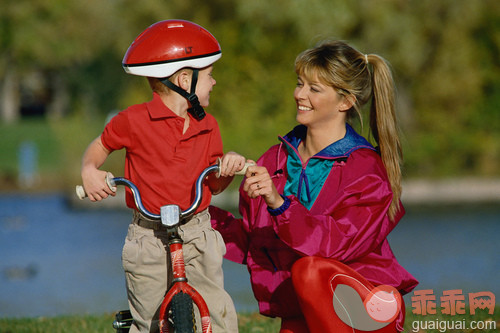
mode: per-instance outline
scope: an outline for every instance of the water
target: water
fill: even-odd
[[[60,193],[38,195],[1,195],[0,201],[0,317],[46,316],[81,313],[98,314],[127,308],[123,274],[120,256],[130,214],[127,210],[72,210]],[[465,293],[469,292],[490,291],[500,296],[500,287],[497,282],[500,277],[500,264],[497,258],[500,248],[500,243],[497,238],[500,233],[500,207],[486,206],[454,207],[446,209],[407,209],[407,215],[390,236],[391,245],[401,264],[419,279],[421,283],[416,289],[433,289],[438,297],[441,290],[463,289]],[[226,261],[224,265],[226,281],[226,288],[233,298],[237,311],[257,311],[257,305],[252,294],[246,267]]]
[[[114,311],[127,308],[125,282],[121,264],[121,252],[131,214],[128,210],[72,210],[61,194],[45,194],[41,195],[4,195],[0,197],[0,317],[21,316],[50,316],[64,314],[85,313],[96,314]],[[225,262],[225,271],[227,275],[226,288],[235,298],[235,305],[239,311],[257,311],[257,306],[250,288],[249,278],[245,267],[229,262]]]
[[[389,236],[390,243],[400,263],[412,273],[420,282],[416,289],[433,289],[439,300],[441,291],[448,290],[462,289],[464,294],[471,292],[490,291],[500,297],[500,262],[498,258],[500,251],[500,205],[464,205],[439,208],[407,208],[407,214],[402,221]]]

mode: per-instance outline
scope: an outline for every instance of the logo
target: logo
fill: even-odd
[[[350,327],[357,330],[368,331],[374,331],[382,328],[392,323],[399,314],[401,310],[402,302],[402,298],[400,294],[394,287],[386,285],[381,285],[370,290],[359,281],[351,277],[356,285],[363,292],[359,292],[354,288],[345,284],[337,284],[333,293],[333,305],[336,313],[343,322]],[[361,295],[365,295],[363,300]]]
[[[400,311],[402,301],[399,292],[393,287],[385,285],[381,285],[373,289],[370,293],[369,297],[366,298],[364,304],[368,315],[375,321],[383,323],[390,323],[396,318]]]
[[[185,274],[184,265],[183,252],[182,248],[171,253],[171,259],[173,267],[173,271],[174,277],[176,277],[181,276]]]

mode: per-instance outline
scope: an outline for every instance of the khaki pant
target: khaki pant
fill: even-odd
[[[134,323],[129,332],[158,332],[158,326],[159,308],[172,278],[166,231],[149,229],[138,225],[140,218],[138,214],[134,214],[134,219],[129,228],[122,254],[122,261],[125,272],[129,305],[134,319]],[[228,293],[224,290],[222,266],[222,258],[225,253],[225,245],[219,232],[211,228],[209,212],[206,210],[194,216],[186,223],[180,226],[178,232],[184,242],[183,246],[186,274],[189,283],[201,294],[208,306],[212,323],[212,329],[214,333],[230,332],[238,332],[236,312],[232,301]],[[198,332],[201,332],[200,316],[195,305]]]

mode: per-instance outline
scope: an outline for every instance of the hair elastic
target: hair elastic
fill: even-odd
[[[365,59],[365,63],[367,66],[369,62],[368,61],[368,55],[366,54],[364,54]]]

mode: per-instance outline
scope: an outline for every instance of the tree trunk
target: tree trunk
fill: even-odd
[[[51,86],[52,93],[50,105],[48,107],[48,116],[53,119],[60,119],[67,113],[69,106],[69,95],[68,91],[67,86],[64,79],[61,74],[57,73],[53,73],[51,81],[52,88]]]
[[[19,79],[16,72],[14,68],[10,66],[6,66],[1,88],[0,116],[3,122],[9,124],[17,122],[20,118],[20,104],[19,83]]]

